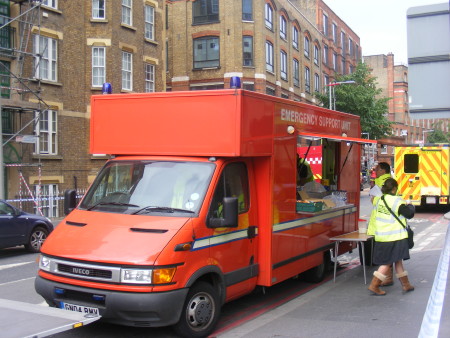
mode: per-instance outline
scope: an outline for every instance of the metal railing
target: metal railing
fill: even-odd
[[[42,215],[51,219],[56,219],[64,217],[64,194],[58,194],[60,195],[47,196],[43,196],[36,198],[29,196],[24,195],[19,198],[8,199],[5,201],[19,209],[32,214]],[[82,189],[77,191],[77,198],[78,202],[84,195],[87,189]]]

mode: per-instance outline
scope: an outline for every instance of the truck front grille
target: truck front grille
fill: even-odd
[[[89,268],[64,264],[58,264],[58,271],[73,274],[71,275],[76,275],[86,277],[98,278],[103,279],[108,279],[110,280],[112,276],[112,272],[107,270],[103,270],[94,268]]]
[[[120,283],[121,267],[115,266],[97,265],[79,262],[75,262],[57,259],[52,259],[51,264],[49,271],[64,276],[80,278],[86,280],[99,281],[111,283]]]

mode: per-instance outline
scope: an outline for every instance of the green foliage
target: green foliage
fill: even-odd
[[[449,133],[445,134],[442,130],[442,121],[438,121],[438,122],[433,124],[433,128],[434,130],[432,132],[428,133],[427,139],[427,143],[450,143],[450,135]]]
[[[379,98],[382,90],[376,87],[376,78],[371,75],[370,70],[366,64],[360,62],[352,74],[340,75],[336,75],[336,82],[351,81],[355,81],[355,84],[346,84],[334,86],[336,110],[357,115],[361,117],[361,128],[363,133],[369,133],[370,139],[380,139],[391,135],[392,131],[392,123],[387,119],[388,107],[387,103],[391,98]],[[316,96],[323,105],[325,107],[329,108],[329,95],[325,94],[317,94]]]

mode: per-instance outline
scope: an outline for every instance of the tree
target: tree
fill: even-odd
[[[382,90],[376,87],[376,78],[371,75],[370,70],[366,64],[360,62],[352,74],[342,75],[336,75],[336,82],[351,81],[355,81],[355,84],[338,85],[334,86],[336,105],[336,110],[357,115],[361,117],[361,128],[363,133],[369,133],[371,139],[381,139],[391,135],[392,131],[392,122],[387,119],[388,107],[387,103],[391,98],[379,98]],[[325,94],[317,94],[316,96],[325,107],[329,108],[329,95]]]
[[[439,121],[433,124],[433,132],[430,132],[427,138],[427,143],[450,143],[450,135],[448,134],[446,135],[442,130],[442,121]]]

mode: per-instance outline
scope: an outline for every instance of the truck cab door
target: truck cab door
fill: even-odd
[[[209,212],[208,218],[212,217],[217,218],[223,217],[223,209],[222,205],[224,197],[237,197],[238,201],[238,221],[235,225],[213,229],[213,235],[214,241],[218,244],[211,247],[211,252],[212,258],[218,265],[224,274],[227,290],[227,296],[232,298],[249,292],[255,287],[258,270],[256,253],[257,241],[257,226],[256,200],[251,203],[251,186],[249,180],[249,162],[240,161],[227,163],[223,168],[219,179],[216,185]]]

